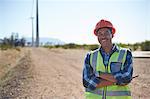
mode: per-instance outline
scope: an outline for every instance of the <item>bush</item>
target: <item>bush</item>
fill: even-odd
[[[1,44],[0,47],[1,50],[5,50],[10,49],[13,47],[11,45],[7,45]]]
[[[141,48],[141,44],[140,43],[136,43],[132,45],[132,49],[135,50],[139,50],[137,49]]]
[[[89,50],[94,50],[98,48],[100,46],[96,44],[91,44],[93,45],[83,45],[83,48]]]
[[[18,47],[16,47],[15,50],[20,51],[22,50]]]
[[[146,42],[142,42],[141,45],[141,49],[144,51],[150,51],[150,41],[144,41]]]

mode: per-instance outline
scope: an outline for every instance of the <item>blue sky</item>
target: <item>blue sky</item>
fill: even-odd
[[[93,31],[96,24],[100,19],[106,19],[111,21],[116,29],[116,33],[114,39],[113,37],[113,42],[131,43],[140,42],[146,40],[150,40],[150,0],[39,0],[39,29],[40,37],[47,37],[56,38],[68,43],[72,42],[80,44],[84,43],[89,44],[97,43],[97,38],[94,36]],[[32,4],[33,6],[33,17],[35,17],[35,4],[36,0],[0,0],[0,38],[7,37],[13,32],[19,33],[20,37],[31,37],[32,31],[31,19],[30,18],[32,14]],[[34,18],[34,33],[35,31],[35,27],[36,23]],[[33,4],[34,1],[34,6]]]

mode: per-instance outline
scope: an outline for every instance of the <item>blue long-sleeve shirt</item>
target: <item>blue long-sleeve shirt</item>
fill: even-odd
[[[83,73],[83,83],[84,87],[85,87],[89,89],[94,90],[96,88],[97,84],[99,84],[101,80],[93,71],[93,69],[91,65],[90,64],[90,54],[89,52],[86,56],[84,64]],[[132,59],[132,54],[128,49],[127,51],[127,55],[126,60],[124,64],[124,69],[120,71],[113,73],[112,74],[115,78],[117,81],[116,85],[117,84],[118,85],[127,84],[131,81],[133,72],[133,68],[132,64],[133,66]],[[112,53],[118,50],[119,50],[117,45],[113,45],[113,47],[110,53],[108,54],[104,53],[106,52],[101,48],[99,48],[99,50],[103,58],[103,62],[105,66],[107,66],[111,55],[112,55]]]

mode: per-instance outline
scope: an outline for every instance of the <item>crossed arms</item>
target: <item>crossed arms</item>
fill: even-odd
[[[127,57],[126,60],[127,60],[124,65],[124,69],[122,71],[115,73],[108,74],[106,73],[102,74],[104,73],[100,74],[102,73],[95,75],[95,72],[94,74],[93,69],[90,64],[90,54],[87,54],[87,58],[86,56],[83,70],[83,83],[84,87],[88,88],[92,90],[94,90],[96,88],[100,88],[102,87],[114,85],[116,83],[118,85],[123,85],[127,84],[131,81],[133,72],[132,63],[132,57],[131,53],[127,53]]]
[[[99,75],[101,79],[101,82],[99,84],[98,83],[96,87],[99,88],[107,86],[115,85],[113,84],[117,82],[115,78],[114,78],[112,74],[101,74]]]

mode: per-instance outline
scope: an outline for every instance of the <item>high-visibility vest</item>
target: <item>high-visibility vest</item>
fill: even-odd
[[[97,50],[91,52],[90,59],[90,63],[93,68],[93,70],[95,74],[95,75],[99,75],[99,73],[112,73],[110,72],[115,71],[122,70],[124,68],[124,64],[126,59],[127,53],[127,49],[121,48],[119,48],[119,51],[115,51],[111,56],[108,63],[108,66],[104,66],[103,59],[101,54],[98,48]],[[87,88],[86,89],[85,95],[86,99],[132,99],[131,97],[131,93],[128,85],[121,86],[117,85],[114,84],[114,85],[104,87],[100,88],[96,88],[95,90],[91,90]],[[116,67],[113,67],[114,66]]]

